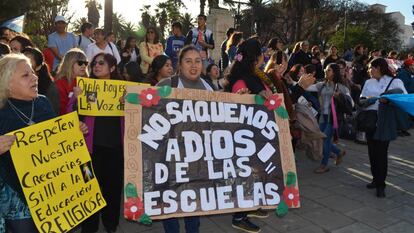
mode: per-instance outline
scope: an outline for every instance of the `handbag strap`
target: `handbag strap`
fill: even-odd
[[[380,95],[382,95],[387,92],[390,86],[394,80],[395,78],[396,80],[396,77],[392,77],[392,78],[388,84],[385,91]]]

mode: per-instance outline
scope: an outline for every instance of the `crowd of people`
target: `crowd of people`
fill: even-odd
[[[411,54],[402,59],[397,59],[398,52],[373,50],[369,52],[363,45],[356,45],[353,51],[348,50],[342,57],[335,45],[331,46],[327,54],[316,45],[311,46],[307,41],[297,42],[290,53],[283,50],[285,46],[279,38],[273,38],[267,43],[258,36],[247,37],[233,28],[228,28],[225,39],[221,44],[221,59],[215,63],[210,56],[215,44],[212,31],[207,28],[207,17],[199,14],[196,26],[185,37],[180,22],[173,23],[171,28],[172,34],[166,40],[165,48],[156,27],[147,28],[144,40],[140,42],[133,36],[127,38],[125,43],[115,43],[114,35],[87,23],[82,24],[80,36],[67,31],[67,21],[62,15],[55,18],[56,31],[49,35],[47,48],[42,51],[37,48],[27,35],[14,33],[5,27],[0,30],[0,158],[0,219],[5,220],[6,227],[14,233],[26,233],[37,232],[32,220],[10,156],[9,150],[15,138],[3,134],[76,110],[76,98],[82,91],[76,84],[76,77],[122,80],[145,83],[152,85],[229,92],[240,94],[258,94],[266,98],[278,93],[283,95],[289,118],[293,150],[304,148],[311,159],[320,161],[320,165],[313,171],[318,174],[328,173],[330,157],[339,166],[347,152],[337,147],[338,138],[358,139],[356,135],[365,135],[373,179],[366,188],[376,189],[376,197],[385,198],[385,181],[387,173],[387,153],[389,142],[396,137],[382,123],[384,119],[398,121],[398,136],[409,136],[408,130],[412,125],[412,119],[402,111],[397,120],[381,113],[381,109],[387,106],[387,101],[380,97],[385,93],[414,93],[414,61]],[[108,206],[81,224],[81,233],[98,232],[100,217],[107,232],[115,232],[119,224],[123,178],[123,151],[122,147],[123,117],[91,117],[83,116],[80,130],[84,133],[96,175]],[[259,209],[255,211],[234,213],[232,227],[248,232],[259,232],[261,228],[249,220],[253,217],[264,218],[268,215],[266,211]],[[372,128],[356,127],[357,115],[371,115],[367,112],[372,113],[378,123]],[[185,228],[187,232],[199,232],[200,222],[199,217],[186,217]],[[177,218],[162,221],[166,233],[180,232]]]

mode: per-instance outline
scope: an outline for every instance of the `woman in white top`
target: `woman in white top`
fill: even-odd
[[[398,79],[393,79],[386,60],[382,58],[376,58],[370,63],[368,68],[371,78],[365,82],[361,95],[361,99],[371,99],[375,102],[364,110],[371,110],[378,111],[379,106],[379,102],[386,103],[387,101],[383,99],[376,99],[387,90],[400,89],[405,94],[407,94],[406,90],[402,81]],[[371,132],[367,132],[367,140],[369,157],[373,179],[371,183],[367,184],[367,189],[372,189],[376,188],[376,194],[378,198],[385,198],[385,181],[387,173],[388,158],[388,151],[389,141],[383,141],[374,139],[375,130]]]
[[[116,59],[118,65],[121,61],[121,59],[117,48],[116,45],[111,42],[107,42],[105,39],[105,34],[103,30],[104,29],[95,29],[94,33],[95,43],[90,44],[87,49],[86,54],[89,61],[91,61],[97,54],[101,53],[105,53],[113,55]]]
[[[336,165],[339,165],[342,161],[342,159],[345,154],[345,150],[340,150],[332,141],[334,134],[334,126],[336,115],[336,110],[334,115],[332,104],[331,106],[331,101],[333,97],[337,97],[341,94],[345,95],[352,102],[349,89],[344,85],[342,83],[342,77],[341,77],[339,65],[335,63],[330,63],[325,69],[325,81],[316,83],[308,88],[307,91],[314,91],[318,92],[321,100],[321,106],[320,129],[326,136],[324,140],[323,149],[323,157],[320,165],[314,172],[319,174],[324,173],[329,171],[328,165],[329,159],[331,152],[336,154]]]

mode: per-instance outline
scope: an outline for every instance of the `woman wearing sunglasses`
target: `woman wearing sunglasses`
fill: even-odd
[[[98,231],[100,218],[102,219],[102,223],[105,228],[106,232],[115,232],[119,224],[121,205],[121,197],[123,182],[123,152],[122,148],[123,122],[123,118],[119,117],[106,116],[96,117],[86,116],[82,118],[88,127],[89,131],[85,138],[89,151],[91,154],[94,171],[96,176],[99,181],[103,195],[107,203],[106,207],[86,220],[82,224],[82,233],[93,233]],[[96,79],[107,80],[111,79],[120,80],[121,78],[118,71],[116,58],[109,54],[101,53],[95,56],[90,63],[91,69],[91,73],[90,78]],[[80,87],[74,87],[75,98],[81,92]]]
[[[150,66],[150,65],[155,57],[164,53],[163,47],[161,43],[159,41],[159,35],[155,28],[151,27],[149,27],[146,34],[145,41],[141,42],[139,48],[141,60],[141,69],[143,73],[143,74],[147,74],[149,70]]]
[[[60,103],[59,111],[59,115],[65,114],[69,112],[67,107],[68,107],[69,100],[73,95],[73,89],[76,84],[76,77],[88,77],[88,69],[87,71],[88,62],[87,58],[84,52],[77,48],[75,48],[68,51],[65,55],[62,62],[59,67],[56,77],[56,85],[59,93]]]

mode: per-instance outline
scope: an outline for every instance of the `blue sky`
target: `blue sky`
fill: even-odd
[[[378,3],[387,6],[386,11],[386,12],[390,12],[399,11],[405,16],[405,22],[408,26],[409,25],[414,21],[414,16],[412,12],[412,5],[414,5],[414,1],[412,0],[363,0],[360,2],[364,2],[370,4],[374,4]]]

